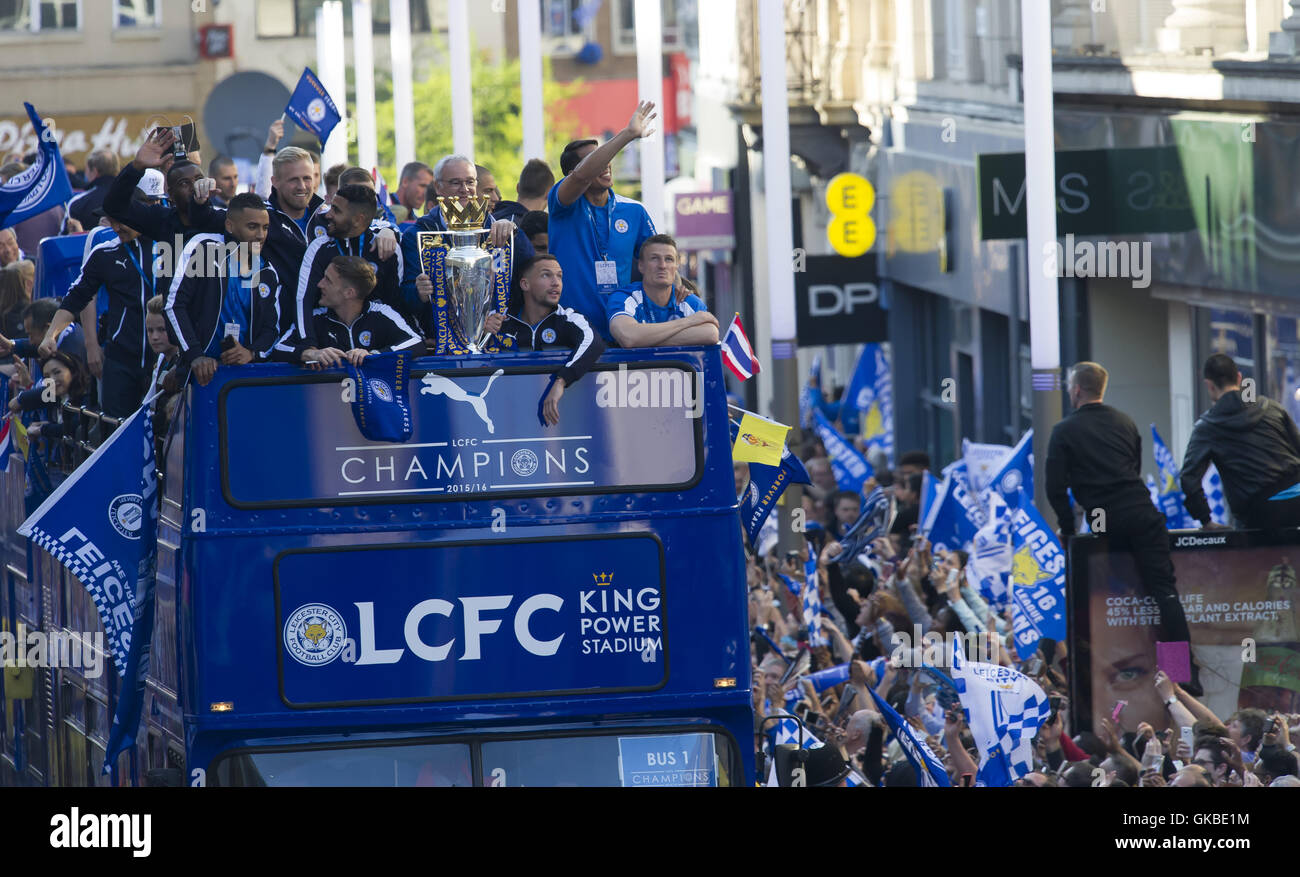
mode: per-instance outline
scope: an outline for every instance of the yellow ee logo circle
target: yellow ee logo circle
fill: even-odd
[[[875,242],[877,231],[876,226],[869,214],[875,200],[874,187],[866,178],[854,173],[841,173],[831,180],[827,187],[826,201],[833,217],[828,229],[828,239],[835,252],[846,257],[858,257],[867,252]]]

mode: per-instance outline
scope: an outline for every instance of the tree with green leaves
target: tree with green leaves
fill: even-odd
[[[492,171],[505,199],[515,198],[514,185],[523,166],[522,149],[520,68],[518,59],[491,66],[481,52],[472,52],[472,66],[475,161]],[[423,80],[413,83],[416,158],[431,165],[454,149],[451,119],[451,81],[449,65],[442,63],[425,70]],[[543,96],[546,131],[545,156],[559,177],[558,159],[564,144],[578,137],[576,117],[558,110],[566,101],[579,97],[586,91],[581,80],[560,84],[551,79],[549,61],[544,66]],[[391,79],[378,82],[376,110],[380,169],[390,186],[396,186],[400,169],[396,168]]]

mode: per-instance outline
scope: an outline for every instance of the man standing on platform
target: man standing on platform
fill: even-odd
[[[1188,512],[1205,526],[1212,528],[1210,511],[1202,486],[1202,478],[1211,461],[1216,465],[1223,483],[1225,496],[1234,516],[1247,528],[1300,527],[1300,431],[1284,407],[1269,399],[1258,396],[1247,402],[1242,391],[1242,375],[1231,357],[1221,353],[1212,355],[1205,363],[1203,377],[1213,406],[1197,420],[1186,448],[1180,479]]]
[[[1100,510],[1104,515],[1104,528],[1094,527],[1109,543],[1110,551],[1131,551],[1144,590],[1158,605],[1163,641],[1188,643],[1191,635],[1177,593],[1165,517],[1153,504],[1140,475],[1141,438],[1131,417],[1103,403],[1109,373],[1096,362],[1079,362],[1070,369],[1068,377],[1069,400],[1075,410],[1054,427],[1049,442],[1046,466],[1046,494],[1057,516],[1062,541],[1075,533],[1075,520],[1066,489],[1072,489],[1076,500],[1090,517]],[[1191,661],[1191,681],[1181,685],[1193,697],[1203,694],[1194,657]]]

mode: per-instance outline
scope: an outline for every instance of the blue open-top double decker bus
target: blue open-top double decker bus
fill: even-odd
[[[560,354],[417,359],[410,374],[413,436],[400,444],[367,441],[352,418],[347,374],[273,366],[222,368],[205,388],[191,382],[167,440],[158,539],[158,581],[153,653],[136,760],[119,759],[122,780],[210,785],[754,785],[753,722],[744,576],[720,355],[717,347],[612,351],[562,398],[560,425],[541,427],[537,406]],[[5,783],[71,785],[97,781],[119,682],[109,661],[95,680],[75,668],[28,668],[27,679],[7,678],[1,770]],[[91,599],[58,563],[14,533],[23,516],[21,460],[15,460],[5,480],[6,581],[0,596],[4,624],[77,635],[98,625]]]

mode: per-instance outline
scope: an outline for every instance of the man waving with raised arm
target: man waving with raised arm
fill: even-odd
[[[573,141],[566,146],[559,161],[564,176],[548,193],[549,222],[548,227],[549,251],[558,258],[566,281],[561,304],[583,315],[607,343],[611,340],[606,312],[606,299],[616,290],[631,284],[633,263],[643,242],[657,232],[642,203],[613,193],[611,162],[626,145],[653,133],[654,103],[641,102],[625,128],[604,145],[593,139]]]

